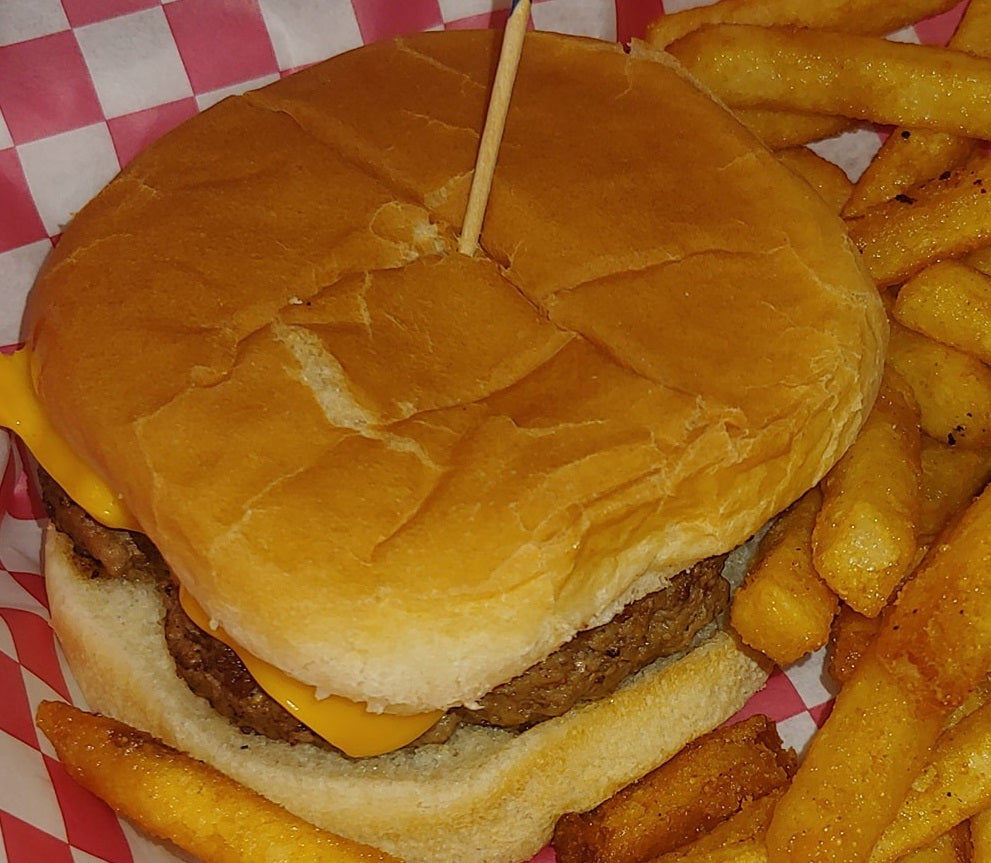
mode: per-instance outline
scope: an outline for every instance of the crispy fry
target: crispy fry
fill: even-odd
[[[991,445],[991,368],[969,355],[892,322],[887,362],[910,384],[919,406],[922,429],[930,436],[954,446],[970,448],[985,448]]]
[[[881,662],[900,676],[934,707],[951,710],[963,704],[976,687],[985,685],[987,669],[991,664],[991,570],[986,566],[991,554],[991,491],[986,489],[943,532],[913,577],[904,585],[892,610],[885,620],[874,644]]]
[[[653,859],[650,863],[705,863],[719,858],[720,853],[725,853],[728,860],[750,859],[748,855],[760,854],[760,859],[767,859],[764,847],[764,837],[775,806],[783,793],[784,786],[752,800],[745,801],[740,810],[729,818],[715,826],[712,830],[678,849]]]
[[[831,623],[838,607],[838,599],[817,574],[812,562],[812,530],[821,500],[819,489],[815,487],[783,513],[762,538],[743,584],[734,594],[730,619],[731,624],[745,642],[780,664],[787,664],[824,645],[828,639]]]
[[[974,111],[974,106],[984,104],[983,92],[991,91],[991,60],[948,49],[907,44],[854,35],[736,25],[712,25],[676,41],[669,49],[720,97],[734,107],[764,108],[840,115],[919,126],[970,137],[991,136],[991,112]],[[986,193],[990,161],[982,153],[948,176],[874,208],[852,224],[851,233],[864,252],[869,269],[881,285],[897,284],[937,259],[958,256],[991,242],[991,201]]]
[[[965,256],[964,261],[970,266],[987,275],[991,275],[991,246],[985,246],[976,249]]]
[[[796,859],[812,863],[851,863],[865,859],[886,825],[893,819],[949,716],[983,680],[991,661],[991,550],[991,492],[985,491],[943,534],[899,593],[898,600],[885,615],[876,638],[839,694],[829,718],[812,741],[802,765],[775,812],[767,836],[770,863],[790,863]]]
[[[986,104],[986,94],[991,91],[991,60],[943,47],[896,42],[874,36],[787,27],[762,27],[745,24],[716,24],[703,26],[666,47],[693,75],[731,107],[758,107],[849,117],[873,122],[932,129],[977,139],[991,138],[991,112],[975,109]]]
[[[907,854],[901,858],[901,863],[970,863],[970,833],[968,824],[964,823],[956,826],[936,839],[932,843]]]
[[[834,136],[855,127],[857,122],[848,118],[757,108],[742,108],[735,111],[737,118],[772,150],[777,150],[795,147]]]
[[[794,147],[778,151],[778,158],[792,170],[804,178],[836,212],[840,213],[851,193],[852,185],[844,170],[807,147]]]
[[[292,860],[297,863],[398,863],[397,859],[377,850],[320,830],[219,772],[122,723],[82,711],[61,702],[42,702],[38,709],[37,724],[53,744],[64,766],[73,778],[155,836],[168,839],[208,863],[270,863],[274,860]]]
[[[897,4],[886,0],[821,0],[812,4],[806,0],[722,0],[716,3],[664,15],[649,24],[646,40],[658,47],[665,47],[675,40],[706,24],[723,23],[755,24],[764,26],[785,25],[883,35],[951,8],[957,0],[901,0]]]
[[[980,56],[988,56],[991,50],[991,4],[988,0],[970,0],[966,8],[955,32],[948,43],[951,47],[957,50]]]
[[[946,727],[950,728],[972,713],[991,702],[991,677],[986,677],[969,692],[964,700],[950,715],[947,720]]]
[[[856,441],[822,481],[822,502],[812,534],[812,552],[815,569],[844,602],[864,615],[876,617],[915,560],[920,509],[921,447],[917,404],[908,386],[890,366],[886,371],[876,403]]]
[[[975,356],[986,363],[991,363],[991,277],[959,261],[945,260],[936,263],[920,272],[900,288],[893,310],[894,317],[903,325]]]
[[[734,844],[707,850],[698,856],[690,856],[682,858],[689,863],[730,863],[766,863],[767,859],[766,847],[760,840],[744,840]]]
[[[888,820],[893,817],[943,723],[943,714],[926,709],[925,702],[904,686],[904,681],[880,662],[875,651],[869,650],[861,659],[851,677],[838,694],[831,713],[823,727],[813,737],[795,779],[777,807],[767,834],[769,863],[859,863],[864,860]]]
[[[831,630],[827,663],[827,671],[835,682],[842,686],[850,679],[856,666],[879,629],[880,621],[878,617],[866,617],[845,604],[841,604],[839,611],[834,620]]]
[[[991,478],[991,448],[966,448],[951,446],[925,435],[922,441],[922,505],[919,530],[921,544],[928,545],[953,517],[965,507],[983,488]]]
[[[870,207],[888,200],[965,162],[977,150],[978,142],[947,133],[923,129],[912,130],[902,127],[891,134],[857,182],[844,211],[845,216],[850,217],[864,214]],[[971,0],[956,31],[948,44],[951,48],[979,56],[988,56],[991,51],[991,0]]]
[[[567,814],[557,821],[553,842],[559,863],[640,863],[684,845],[740,809],[745,801],[762,796],[787,783],[795,768],[795,753],[783,750],[773,722],[763,716],[757,716],[716,730],[692,743],[672,759],[586,814]]]
[[[900,284],[937,260],[961,257],[991,242],[991,159],[980,153],[961,167],[912,191],[912,195],[903,195],[871,209],[864,216],[851,221],[849,229],[851,237],[861,250],[871,274],[881,287]]]
[[[857,181],[841,214],[847,218],[862,216],[873,207],[891,200],[901,193],[908,193],[915,187],[935,178],[965,163],[977,150],[980,145],[977,141],[948,133],[925,129],[908,129],[903,127],[895,130],[885,140],[878,152]]]
[[[991,810],[986,810],[970,818],[970,831],[972,858],[972,863],[991,863]]]
[[[945,731],[938,741],[931,760],[917,778],[893,822],[887,827],[871,853],[868,863],[891,863],[910,851],[923,847],[968,818],[991,806],[991,704],[985,704]]]

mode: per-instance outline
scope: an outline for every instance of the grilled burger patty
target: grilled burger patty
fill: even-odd
[[[657,659],[688,649],[697,633],[715,619],[728,604],[729,586],[721,575],[724,556],[705,560],[674,577],[668,587],[630,604],[608,623],[580,632],[550,656],[485,695],[477,704],[452,710],[417,743],[442,742],[462,722],[522,730],[548,718],[561,715],[577,703],[603,697],[614,691],[621,681]],[[78,556],[94,577],[152,578],[160,589],[165,607],[164,634],[179,677],[196,693],[243,730],[294,743],[327,744],[270,697],[255,682],[233,650],[192,623],[179,604],[177,586],[167,566],[151,542],[141,534],[103,527],[72,501],[54,481],[42,472],[41,483],[44,504],[55,526],[72,538]]]

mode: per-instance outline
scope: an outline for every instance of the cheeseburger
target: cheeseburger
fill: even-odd
[[[540,32],[527,36],[480,242],[472,257],[455,251],[499,47],[498,33],[429,33],[361,48],[209,109],[147,149],[74,218],[42,270],[27,303],[21,364],[45,432],[29,440],[48,472],[46,566],[54,626],[89,704],[206,761],[316,824],[418,863],[512,863],[538,851],[561,813],[589,808],[737,711],[764,682],[768,669],[720,626],[728,598],[725,557],[822,477],[853,440],[876,395],[886,337],[880,298],[832,211],[662,54]]]

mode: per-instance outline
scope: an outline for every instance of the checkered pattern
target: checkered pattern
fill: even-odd
[[[226,95],[262,85],[303,66],[379,38],[424,29],[502,26],[511,0],[0,0],[0,346],[16,344],[24,297],[40,265],[68,219],[147,143]],[[0,748],[0,863],[92,863],[96,861],[155,863],[176,860],[169,850],[140,836],[68,778],[32,724],[37,702],[50,697],[81,701],[50,633],[39,556],[41,511],[32,486],[26,452],[0,431]],[[534,0],[531,23],[537,28],[629,41],[655,16],[707,0],[558,0]],[[822,682],[820,655],[777,673],[742,713],[766,712],[777,721],[786,742],[800,749],[828,712],[832,695]],[[857,170],[878,140],[871,132],[866,139],[842,138],[829,154]],[[897,38],[945,42],[959,12],[941,16]],[[553,853],[538,854],[538,863],[553,863]]]

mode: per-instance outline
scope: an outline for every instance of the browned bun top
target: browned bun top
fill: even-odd
[[[542,33],[528,34],[481,241],[484,251],[469,259],[454,251],[498,47],[498,33],[446,31],[380,43],[328,61],[264,89],[220,103],[147,149],[70,224],[30,297],[25,335],[37,354],[39,391],[56,426],[114,487],[209,614],[253,652],[323,690],[406,711],[470,701],[679,569],[740,542],[820,478],[851,441],[875,395],[886,335],[882,306],[839,222],[813,192],[664,60],[625,54],[617,45]]]

